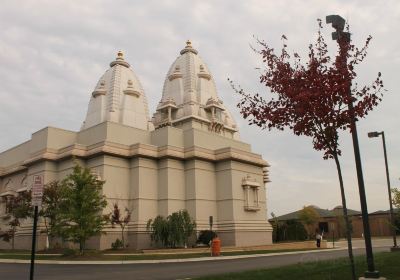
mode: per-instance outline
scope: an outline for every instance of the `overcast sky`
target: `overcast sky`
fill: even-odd
[[[310,204],[329,209],[341,204],[336,168],[333,161],[322,160],[322,153],[313,150],[310,138],[294,136],[291,132],[265,131],[246,125],[235,106],[239,98],[234,94],[227,81],[228,77],[247,90],[268,95],[269,91],[258,83],[260,59],[248,46],[255,44],[253,36],[259,37],[275,48],[281,47],[281,34],[288,36],[289,50],[296,51],[305,56],[307,47],[315,39],[318,19],[330,14],[340,14],[350,22],[353,42],[360,46],[369,34],[373,36],[366,61],[358,67],[359,83],[370,83],[375,79],[377,72],[381,70],[387,91],[381,104],[358,125],[361,153],[369,208],[370,212],[389,208],[381,138],[367,139],[367,131],[385,130],[392,187],[399,187],[400,167],[399,94],[400,44],[400,0],[372,1],[368,0],[352,1],[296,1],[292,0],[200,1],[177,0],[165,1],[71,1],[32,1],[2,0],[0,10],[0,152],[29,139],[32,133],[46,126],[53,126],[78,131],[84,119],[91,93],[100,76],[108,69],[108,63],[114,59],[117,51],[121,49],[141,81],[149,101],[151,115],[159,101],[165,76],[171,64],[189,39],[207,64],[215,79],[220,97],[231,111],[239,125],[242,140],[251,144],[254,152],[261,154],[271,164],[270,173],[271,182],[268,186],[268,211],[280,215]],[[353,209],[360,209],[357,182],[350,134],[342,133],[340,141],[343,150],[342,163],[348,206]],[[324,34],[330,42],[331,27],[324,26]],[[332,56],[337,50],[333,41],[329,45]]]

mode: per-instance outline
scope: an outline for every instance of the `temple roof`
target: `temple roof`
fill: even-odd
[[[110,63],[110,67],[100,78],[91,95],[86,118],[82,125],[81,130],[91,127],[106,121],[114,122],[133,127],[145,130],[152,130],[153,128],[149,118],[148,103],[142,85],[128,62],[125,61],[123,53],[119,51],[115,60]]]
[[[163,88],[162,98],[157,108],[158,112],[168,104],[172,104],[177,107],[177,111],[172,118],[172,122],[177,121],[184,118],[193,117],[205,120],[212,121],[211,118],[218,118],[218,120],[224,128],[236,132],[237,126],[232,116],[218,96],[215,82],[211,73],[207,66],[199,55],[197,50],[193,48],[191,42],[187,40],[185,48],[180,51],[180,55],[172,64],[166,76]],[[156,127],[164,121],[156,112],[153,121]]]

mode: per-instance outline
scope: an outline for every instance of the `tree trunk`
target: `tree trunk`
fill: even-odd
[[[79,247],[80,251],[80,254],[83,255],[84,249],[84,241],[81,240],[79,243],[80,249]]]
[[[340,188],[342,201],[343,210],[343,214],[345,221],[346,233],[348,248],[348,252],[349,256],[352,275],[352,280],[356,280],[355,266],[354,261],[353,251],[352,249],[351,228],[349,219],[347,211],[346,197],[345,194],[343,181],[341,169],[339,160],[337,154],[334,154],[334,157],[337,169],[340,184]]]
[[[122,249],[126,248],[125,247],[124,231],[125,226],[121,226],[121,235],[122,241],[121,239],[123,248]]]

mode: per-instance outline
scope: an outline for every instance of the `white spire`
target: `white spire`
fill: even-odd
[[[229,112],[218,97],[214,80],[207,66],[200,57],[197,50],[193,48],[191,42],[187,40],[185,48],[180,51],[180,55],[171,66],[167,74],[164,84],[162,98],[153,117],[153,122],[156,127],[160,127],[166,125],[174,125],[180,123],[184,120],[194,118],[208,126],[208,130],[220,133],[227,132],[226,135],[230,134],[234,138],[238,138],[237,128],[236,124]]]
[[[115,60],[110,63],[110,67],[100,79],[93,92],[89,104],[86,118],[82,126],[81,130],[94,126],[105,121],[116,122],[125,125],[145,130],[152,130],[153,127],[149,119],[148,105],[144,91],[137,77],[130,67],[130,64],[124,60],[123,52],[119,51]]]

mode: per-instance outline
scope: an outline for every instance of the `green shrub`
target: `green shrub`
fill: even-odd
[[[306,230],[302,223],[297,220],[289,220],[281,222],[275,223],[274,222],[273,231],[273,242],[290,241],[303,241],[307,239],[308,235]]]
[[[188,242],[188,238],[193,234],[195,230],[196,224],[191,218],[187,211],[188,210],[182,210],[173,213],[166,218],[161,216],[157,216],[154,220],[150,219],[147,224],[147,229],[150,233],[151,240],[165,247],[171,247],[173,248],[181,246],[186,246]]]
[[[201,230],[200,233],[196,242],[198,244],[203,244],[209,246],[210,246],[211,242],[213,238],[217,237],[217,235],[215,231],[209,230]]]
[[[112,243],[111,246],[113,250],[117,250],[124,247],[123,241],[117,238],[115,241],[115,242]]]
[[[67,248],[63,249],[62,257],[63,256],[67,257],[70,256],[74,256],[79,255],[79,252],[77,250],[69,248]]]

